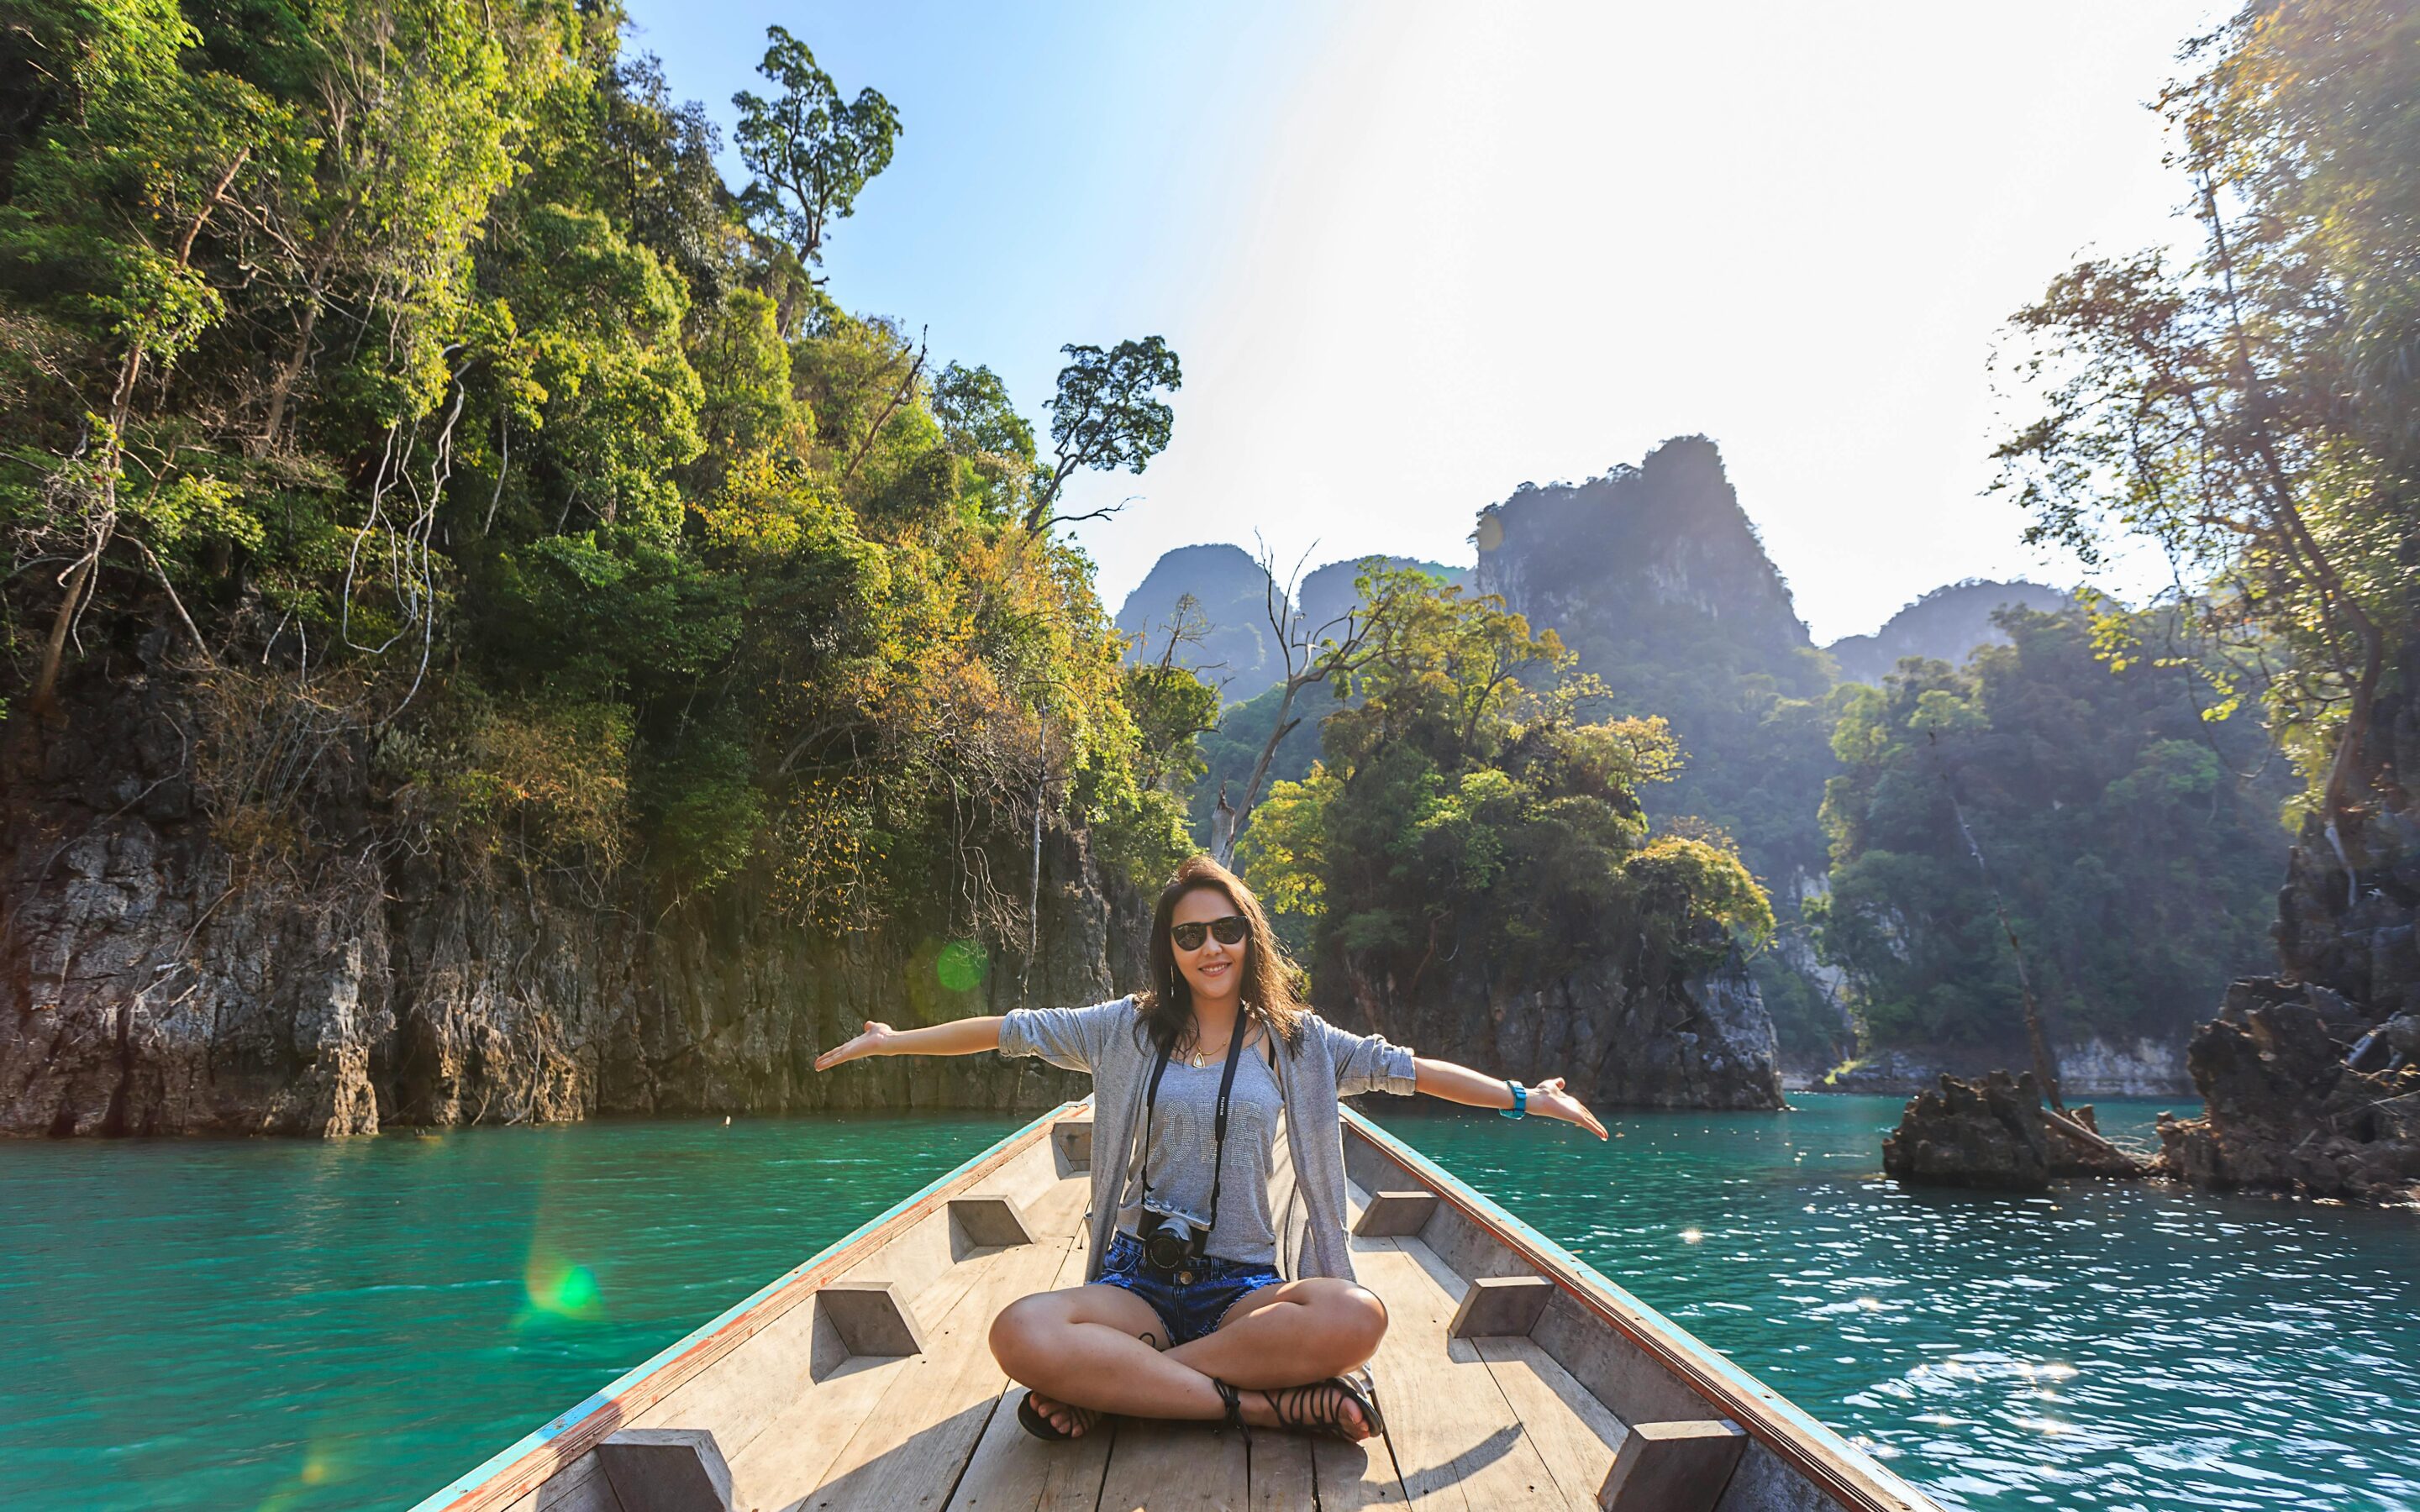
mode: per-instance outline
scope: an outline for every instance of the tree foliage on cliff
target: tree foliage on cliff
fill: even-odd
[[[2260,960],[2280,864],[2275,815],[2288,780],[2252,717],[2203,720],[2189,671],[2139,659],[2115,674],[2096,656],[2094,628],[2082,609],[2049,616],[2013,608],[1995,616],[2013,643],[1980,649],[1963,669],[1911,657],[1879,687],[1847,687],[1833,743],[1846,770],[1829,782],[1823,816],[1833,843],[1832,893],[1808,904],[1823,958],[1845,970],[1868,1045],[2024,1044],[2017,965],[1991,894],[1997,887],[2036,991],[2061,1039],[2175,1037],[2206,1016],[2228,979]],[[2129,635],[2164,641],[2176,612],[2157,609],[2129,618]]]
[[[1027,837],[1037,804],[1133,867],[1156,871],[1177,852],[1196,711],[1179,689],[1129,676],[1083,557],[1035,528],[1072,471],[1144,465],[1168,440],[1175,358],[1152,337],[1102,399],[1102,364],[1078,355],[1049,411],[1080,446],[1052,459],[987,369],[934,365],[903,325],[845,313],[809,272],[890,158],[902,123],[877,90],[845,99],[802,42],[776,27],[764,67],[770,96],[737,99],[746,191],[725,189],[705,112],[674,102],[654,62],[621,54],[617,11],[536,0],[24,1],[0,45],[0,525],[15,556],[0,627],[16,716],[44,717],[60,676],[130,657],[178,661],[222,725],[197,745],[198,784],[231,842],[310,846],[304,788],[334,750],[365,750],[399,841],[440,837],[547,864],[644,862],[676,895],[753,868],[798,918],[833,928],[908,911],[937,928],[1021,936]]]
[[[1303,781],[1276,783],[1242,845],[1247,872],[1281,912],[1309,926],[1315,972],[1334,971],[1404,999],[1480,965],[1490,982],[1517,988],[1613,960],[1650,973],[1691,973],[1727,956],[1736,936],[1760,939],[1773,925],[1769,902],[1719,834],[1651,834],[1637,790],[1670,776],[1679,754],[1662,719],[1591,717],[1587,710],[1605,696],[1551,633],[1534,634],[1520,616],[1411,570],[1383,569],[1362,579],[1362,602],[1388,606],[1373,638],[1339,676],[1343,705],[1320,725],[1323,757]]]
[[[2082,263],[2016,317],[2029,343],[2021,370],[2043,409],[2000,448],[2005,486],[2034,514],[2029,539],[2062,543],[2091,558],[2117,536],[2149,539],[2173,561],[2195,636],[2173,656],[2207,678],[2214,713],[2257,693],[2305,779],[2307,802],[2340,852],[2380,789],[2400,787],[2372,710],[2410,630],[2412,564],[2420,550],[2420,8],[2407,0],[2255,0],[2187,54],[2204,69],[2161,97],[2202,237],[2199,254],[2180,262],[2157,252]],[[2150,654],[2124,618],[2105,618],[2099,627],[2114,661]]]

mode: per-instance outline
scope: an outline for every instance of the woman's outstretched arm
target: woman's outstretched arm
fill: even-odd
[[[902,1031],[876,1021],[864,1021],[862,1033],[817,1057],[814,1067],[820,1072],[850,1060],[877,1056],[959,1056],[999,1049],[1002,1018],[997,1014],[958,1020],[922,1028]]]
[[[1511,1108],[1515,1101],[1508,1082],[1454,1063],[1425,1057],[1415,1057],[1418,1092],[1464,1104],[1500,1110]],[[1584,1103],[1564,1090],[1564,1078],[1558,1076],[1526,1088],[1528,1113],[1574,1122],[1604,1139],[1607,1131]]]

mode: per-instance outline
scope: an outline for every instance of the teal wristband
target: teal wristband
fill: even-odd
[[[1516,1080],[1507,1079],[1507,1085],[1512,1093],[1514,1101],[1511,1108],[1499,1110],[1500,1116],[1509,1119],[1520,1119],[1526,1115],[1527,1089]]]

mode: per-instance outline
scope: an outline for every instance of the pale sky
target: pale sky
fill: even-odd
[[[2005,3],[1431,4],[1388,0],[1007,6],[632,0],[632,46],[662,56],[671,85],[728,127],[773,22],[797,32],[848,95],[870,84],[889,96],[906,124],[893,164],[832,234],[826,267],[843,305],[929,329],[935,358],[992,365],[1038,421],[1066,344],[1164,334],[1185,363],[1172,444],[1143,476],[1088,477],[1069,510],[1140,496],[1114,519],[1078,527],[1112,610],[1166,548],[1263,535],[1288,560],[1316,542],[1312,563],[1379,551],[1467,562],[1474,514],[1524,482],[1580,481],[1680,433],[1710,434],[1819,642],[1869,630],[1927,589],[1970,575],[2076,581],[2073,564],[2024,549],[2015,510],[1980,497],[1997,428],[1988,361],[2006,317],[2076,258],[2189,237],[2149,100],[2176,71],[2176,47],[2232,8],[2208,0],[2009,0]]]

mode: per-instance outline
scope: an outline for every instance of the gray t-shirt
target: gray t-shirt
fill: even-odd
[[[1278,1242],[1270,1202],[1270,1184],[1282,1110],[1281,1092],[1266,1061],[1269,1044],[1265,1035],[1244,1050],[1232,1089],[1218,1213],[1204,1252],[1213,1257],[1274,1266]],[[1225,1070],[1224,1055],[1196,1070],[1182,1057],[1172,1057],[1160,1086],[1156,1113],[1150,1120],[1150,1190],[1154,1209],[1179,1211],[1198,1220],[1210,1216],[1218,1090]],[[1121,1232],[1140,1234],[1140,1179],[1144,1140],[1137,1132],[1116,1226]]]

